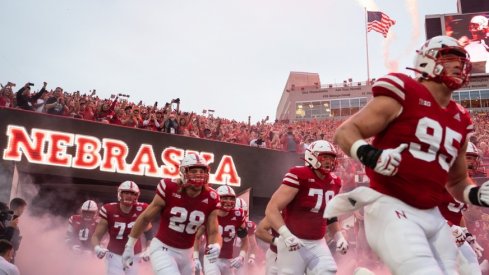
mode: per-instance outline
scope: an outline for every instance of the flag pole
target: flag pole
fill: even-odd
[[[366,7],[364,7],[365,15],[365,34],[366,48],[366,52],[367,70],[367,83],[369,86],[370,82],[370,77],[369,64],[369,60],[368,43],[368,22],[367,24],[368,19],[368,15]]]

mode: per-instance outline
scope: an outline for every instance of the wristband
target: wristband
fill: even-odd
[[[367,145],[369,144],[364,140],[363,139],[359,139],[352,144],[350,148],[350,156],[354,159],[360,161],[359,156],[358,158],[357,152],[360,146]]]
[[[133,237],[129,236],[125,246],[128,247],[134,247],[136,243],[137,239]]]
[[[288,229],[286,225],[282,225],[277,231],[279,234],[285,238],[289,238],[288,237],[292,236],[292,234],[289,229]]]
[[[468,185],[464,190],[464,198],[467,203],[470,203],[474,205],[481,206],[489,207],[487,204],[481,201],[480,200],[479,191],[480,187],[472,185]]]
[[[355,144],[357,146],[356,155],[362,164],[372,169],[375,169],[378,160],[383,150],[379,149],[376,148],[368,144],[363,144],[364,140],[363,142],[357,144],[358,140]]]

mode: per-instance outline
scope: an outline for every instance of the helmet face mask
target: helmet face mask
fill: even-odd
[[[123,204],[127,206],[131,206],[137,202],[140,194],[140,190],[136,183],[132,181],[126,181],[122,183],[121,183],[118,188],[118,201]]]
[[[316,170],[320,170],[323,174],[328,173],[334,171],[337,165],[337,158],[336,160],[337,153],[335,148],[330,142],[323,140],[319,140],[311,143],[308,147],[305,152],[305,158],[306,166],[310,166],[312,168]]]
[[[236,208],[236,196],[235,192],[230,186],[224,185],[219,187],[218,187],[216,191],[218,194],[220,198],[221,202],[221,209],[228,212]]]
[[[461,88],[468,80],[472,66],[470,60],[469,54],[467,52],[454,38],[446,36],[436,36],[425,42],[421,48],[416,53],[414,68],[409,68],[415,71],[418,78],[422,78],[432,80],[436,82],[445,84],[450,90],[455,90]],[[455,65],[457,61],[459,64]]]
[[[469,24],[469,31],[471,32],[472,38],[473,40],[484,39],[486,36],[487,28],[488,30],[489,21],[486,17],[481,15],[477,15],[472,18]]]
[[[180,165],[179,169],[179,173],[184,187],[190,186],[199,188],[207,184],[209,179],[209,168],[207,164],[204,159],[195,153],[190,153],[185,156]]]
[[[91,200],[87,200],[82,204],[81,211],[81,215],[83,220],[88,221],[92,221],[95,219],[98,209],[98,207],[95,201]]]

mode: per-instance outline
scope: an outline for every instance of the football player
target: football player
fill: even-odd
[[[86,200],[82,205],[80,210],[80,214],[70,216],[69,221],[68,228],[66,234],[66,243],[69,245],[73,252],[80,253],[85,250],[87,251],[91,251],[92,247],[90,243],[91,238],[95,230],[97,223],[97,217],[98,207],[95,201],[91,200]]]
[[[110,275],[114,274],[137,275],[139,268],[139,261],[142,257],[145,261],[149,258],[145,255],[143,255],[141,242],[134,240],[135,252],[138,255],[136,260],[132,266],[123,266],[122,261],[122,255],[124,250],[124,246],[128,238],[130,231],[139,215],[148,207],[147,203],[138,202],[140,190],[136,183],[132,181],[124,181],[119,186],[117,192],[118,202],[109,203],[105,204],[100,208],[99,213],[100,220],[97,225],[95,232],[92,237],[91,242],[97,257],[101,259],[105,257],[106,263],[106,274]],[[103,237],[107,232],[109,236],[109,241],[106,249],[99,244]],[[145,228],[145,232],[150,232],[151,226],[149,223]],[[145,236],[149,240],[150,236]]]
[[[337,216],[365,206],[364,217],[366,234],[369,245],[394,274],[457,274],[457,249],[450,229],[437,207],[447,189],[454,198],[461,202],[484,206],[489,206],[489,181],[480,187],[473,185],[467,174],[465,155],[469,133],[473,131],[473,126],[469,113],[452,99],[452,93],[467,83],[471,69],[469,56],[456,40],[447,36],[437,36],[427,40],[416,53],[414,70],[417,78],[400,73],[391,73],[378,79],[372,86],[373,99],[358,112],[340,125],[333,137],[345,153],[366,165],[366,172],[370,179],[370,187],[358,187],[353,191],[336,196],[327,206],[325,217]],[[364,140],[374,136],[372,146]]]
[[[325,241],[326,229],[330,232],[336,241],[338,251],[344,254],[348,248],[348,244],[341,231],[337,218],[323,219],[323,212],[329,201],[341,190],[341,179],[334,174],[337,153],[335,148],[329,141],[319,140],[311,143],[305,153],[305,159],[306,165],[291,168],[285,175],[281,185],[273,195],[266,208],[266,216],[272,226],[280,235],[277,244],[277,265],[279,274],[336,274],[337,268],[335,261]]]
[[[482,253],[484,250],[477,242],[475,237],[468,231],[465,219],[464,220],[463,212],[467,210],[467,205],[454,199],[448,192],[446,192],[442,202],[439,206],[440,212],[447,221],[452,230],[453,235],[460,252],[459,256],[464,258],[459,258],[459,270],[460,274],[481,274],[478,259],[482,257]],[[478,150],[472,142],[468,142],[466,154],[467,169],[470,175],[474,175],[477,171],[478,165]]]
[[[236,274],[235,270],[240,269],[243,265],[245,261],[248,248],[248,240],[246,228],[246,217],[243,210],[235,208],[236,202],[236,195],[233,189],[228,186],[221,186],[216,190],[221,200],[221,211],[219,211],[219,230],[222,240],[222,247],[218,258],[215,264],[207,262],[204,257],[204,274],[208,275],[219,274]],[[202,226],[199,229],[194,246],[194,263],[198,266],[199,253],[200,235],[203,235],[206,226]],[[237,236],[241,239],[241,245],[239,255],[234,255],[234,242]]]
[[[257,245],[255,234],[257,224],[253,221],[249,220],[249,209],[248,205],[245,200],[241,198],[236,198],[236,204],[235,209],[243,209],[246,219],[246,229],[248,236],[248,243],[249,241],[248,250],[248,258],[247,262],[249,266],[253,266],[255,264],[256,256],[256,252],[258,248],[258,243]],[[235,246],[237,247],[241,247],[241,239],[236,237]],[[246,269],[240,269],[238,273],[243,273]]]
[[[138,218],[132,229],[124,250],[123,261],[125,266],[133,265],[134,249],[136,241],[146,227],[156,216],[160,214],[160,222],[159,229],[149,248],[150,252],[150,258],[154,273],[158,275],[169,274],[191,275],[193,271],[193,246],[197,230],[201,225],[205,224],[207,232],[208,244],[203,261],[215,262],[219,255],[221,244],[218,225],[218,213],[220,206],[218,193],[208,186],[209,168],[204,159],[195,153],[188,153],[181,162],[179,167],[180,179],[162,179],[159,183],[153,200],[147,209]]]

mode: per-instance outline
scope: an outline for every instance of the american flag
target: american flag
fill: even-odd
[[[380,33],[385,37],[386,37],[390,27],[396,23],[394,19],[393,21],[389,16],[382,12],[376,11],[367,11],[368,20],[367,29],[368,33],[372,30],[373,30]]]

